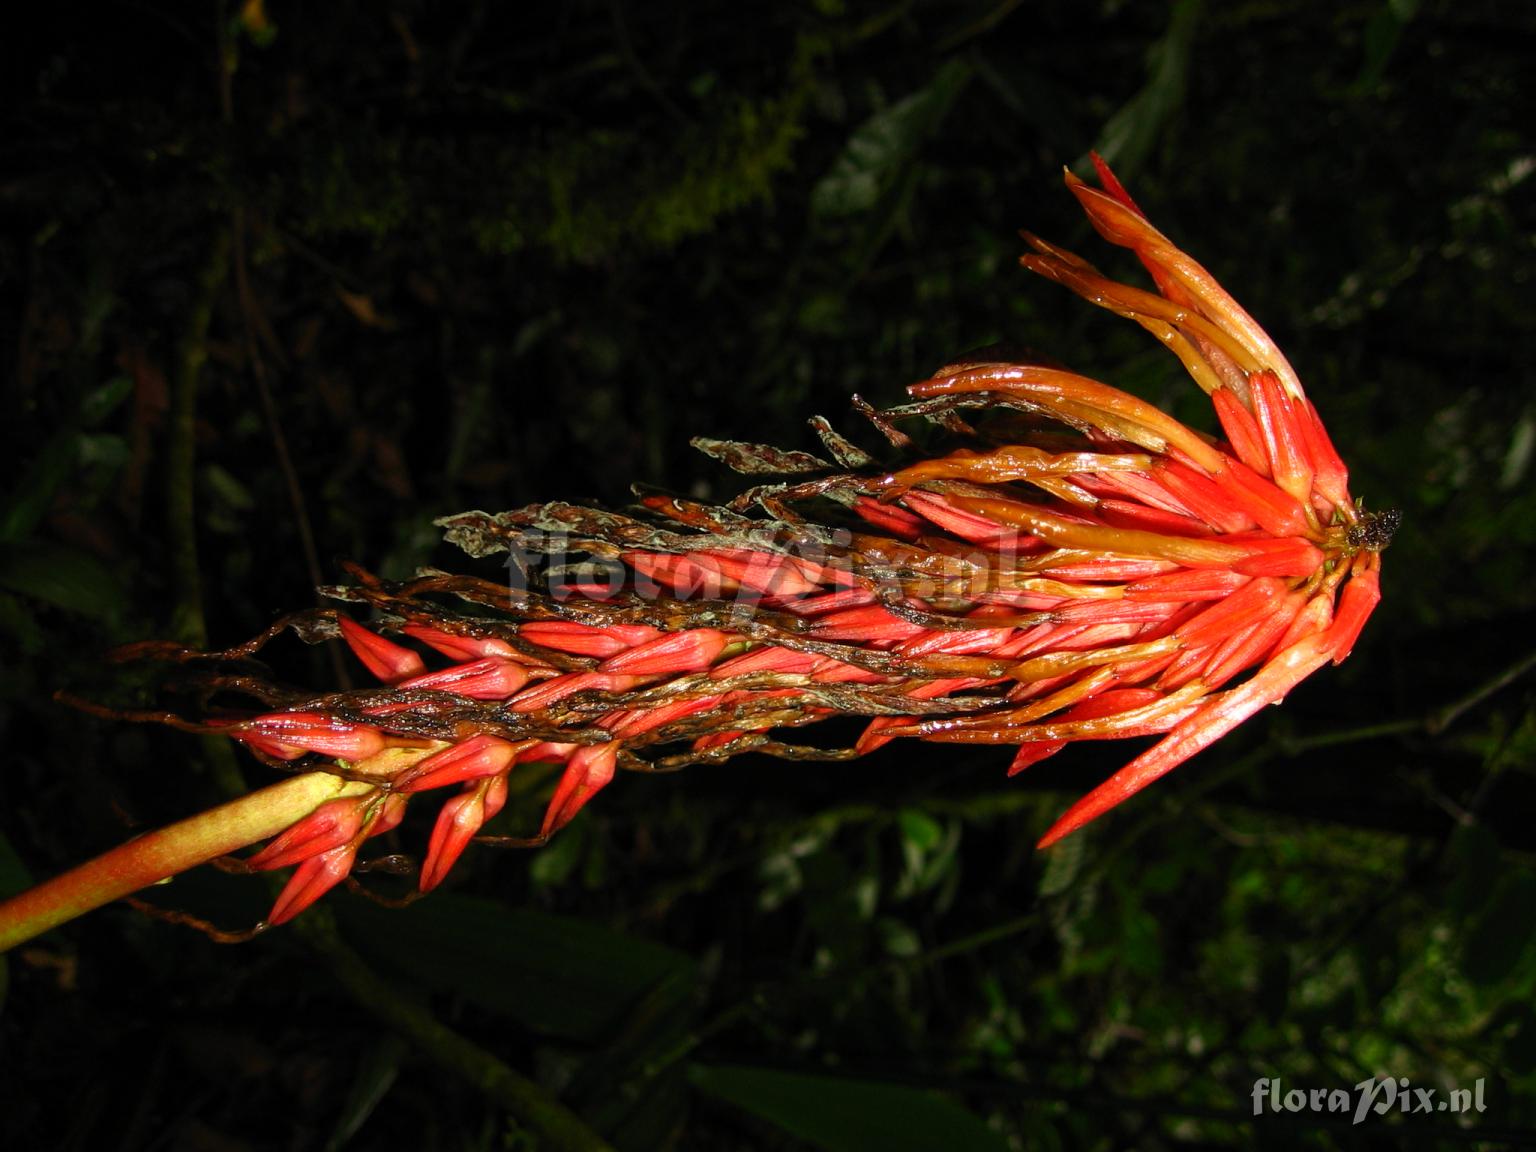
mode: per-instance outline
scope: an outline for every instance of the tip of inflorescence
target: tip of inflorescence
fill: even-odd
[[[1349,528],[1347,538],[1350,545],[1356,549],[1377,552],[1383,551],[1390,543],[1402,520],[1402,513],[1394,508],[1377,512],[1363,514],[1358,522]]]

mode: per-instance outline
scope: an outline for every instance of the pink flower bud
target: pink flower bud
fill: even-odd
[[[909,542],[917,540],[926,527],[924,520],[900,507],[882,503],[868,496],[860,496],[854,501],[853,510],[876,528]]]
[[[579,745],[560,742],[541,741],[531,746],[518,757],[521,763],[548,762],[564,762],[578,749]]]
[[[617,737],[630,737],[659,728],[679,720],[714,707],[721,700],[721,696],[704,696],[674,701],[646,708],[638,708],[612,714],[603,718],[600,723]]]
[[[504,657],[491,656],[421,675],[400,682],[397,687],[410,690],[425,689],[447,692],[475,699],[506,699],[522,689],[530,677],[526,667]]]
[[[441,883],[481,827],[501,810],[507,798],[507,778],[501,775],[470,783],[463,792],[447,801],[440,812],[429,842],[429,848],[420,873],[419,886],[422,892],[430,891]]]
[[[875,594],[862,587],[853,587],[801,599],[790,603],[787,607],[798,615],[807,616],[817,616],[875,603]]]
[[[376,801],[377,791],[359,796],[343,797],[325,802],[270,842],[266,847],[246,860],[247,866],[255,870],[266,870],[289,866],[307,858],[324,853],[350,841],[361,829],[370,805]]]
[[[425,758],[399,776],[393,783],[395,792],[410,793],[428,790],[507,772],[513,764],[520,748],[527,746],[527,741],[520,745],[492,735],[480,734]]]
[[[514,711],[525,712],[546,708],[566,697],[580,691],[597,690],[615,692],[627,691],[641,681],[641,677],[597,672],[570,673],[552,678],[519,693],[506,705]]]
[[[612,656],[599,665],[599,672],[633,675],[673,675],[697,671],[709,667],[731,639],[719,630],[701,628],[665,635]]]
[[[590,625],[572,621],[536,621],[522,625],[519,630],[519,636],[542,647],[568,654],[601,658],[608,657],[661,635],[660,629],[639,625],[618,625],[606,626]]]
[[[337,617],[337,623],[348,646],[373,676],[387,684],[421,673],[425,667],[419,654],[376,634],[343,615]]]
[[[817,639],[876,644],[893,644],[926,634],[926,629],[901,618],[878,604],[828,614],[818,618],[813,625],[812,633]]]
[[[804,653],[771,645],[762,645],[713,666],[709,674],[711,678],[720,679],[764,672],[775,672],[787,674],[807,674],[821,658],[812,653]]]
[[[338,759],[359,760],[378,753],[388,746],[385,737],[378,730],[314,712],[288,712],[267,714],[242,723],[240,730],[231,735],[282,759],[295,759],[307,751]]]
[[[463,662],[487,656],[498,656],[525,661],[529,658],[522,655],[507,641],[493,637],[481,638],[445,632],[412,622],[404,627],[405,634],[424,643],[455,661]]]
[[[672,595],[680,599],[699,598],[717,598],[726,593],[734,592],[739,586],[736,581],[727,577],[716,562],[706,555],[680,555],[663,553],[625,552],[621,557],[643,576],[669,589]]]
[[[798,596],[819,590],[819,584],[808,578],[802,566],[791,558],[772,553],[753,551],[749,549],[712,549],[699,554],[713,562],[726,577],[751,590],[773,596]]]
[[[280,925],[298,915],[348,876],[355,862],[357,848],[355,842],[350,842],[304,860],[298,867],[277,899],[267,919],[269,925]]]
[[[597,792],[611,780],[616,770],[618,745],[615,741],[602,744],[583,746],[572,756],[548,806],[540,834],[548,837],[563,828]]]
[[[384,795],[382,802],[378,804],[372,821],[367,827],[364,835],[365,839],[379,836],[395,829],[403,821],[408,802],[408,797],[392,791]]]

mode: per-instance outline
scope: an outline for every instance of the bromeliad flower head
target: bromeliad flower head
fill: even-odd
[[[747,444],[695,441],[742,473],[775,475],[722,508],[652,493],[630,514],[559,504],[446,518],[449,539],[476,555],[510,552],[517,577],[511,588],[436,572],[396,585],[354,570],[358,583],[327,594],[378,615],[373,629],[338,611],[304,612],[284,622],[312,641],[340,636],[382,687],[305,699],[238,680],[266,709],[203,723],[277,762],[303,761],[366,783],[368,792],[325,804],[248,861],[254,867],[298,866],[271,919],[288,919],[350,873],[362,841],[398,824],[408,799],[449,786],[420,874],[423,892],[439,884],[480,828],[506,804],[510,773],[550,762],[561,767],[534,844],[561,830],[620,770],[664,770],[752,751],[794,759],[848,760],[898,738],[1014,746],[1013,773],[1085,739],[1156,736],[1161,739],[1068,810],[1039,843],[1052,844],[1165,774],[1326,664],[1344,659],[1378,600],[1380,559],[1397,517],[1361,512],[1349,494],[1346,469],[1285,356],[1204,269],[1156,230],[1097,157],[1102,189],[1066,178],[1100,235],[1140,257],[1157,292],[1112,282],[1082,259],[1030,235],[1024,265],[1143,325],[1170,348],[1211,400],[1222,439],[1192,429],[1139,398],[1058,367],[982,353],[911,387],[911,404],[867,415],[900,460],[890,469],[817,420],[830,459]],[[788,742],[788,733],[837,714],[870,718],[854,747],[828,749]],[[924,419],[955,444],[949,453],[919,460],[901,423]],[[155,651],[182,661],[247,657],[283,625],[251,644],[217,654]]]
[[[1070,555],[1080,549],[1102,557],[1159,561],[1170,568],[1121,588],[1122,602],[1184,604],[1168,614],[1149,616],[1111,662],[1098,659],[1115,649],[1098,649],[1080,686],[1107,672],[1103,685],[1050,724],[1026,707],[1011,735],[1027,740],[1019,755],[1032,760],[1031,744],[1047,756],[1069,739],[1163,731],[1164,738],[1072,807],[1039,842],[1048,845],[1087,823],[1192,756],[1325,664],[1344,660],[1379,599],[1380,554],[1398,525],[1397,513],[1362,514],[1349,494],[1345,467],[1290,364],[1266,334],[1203,268],[1154,228],[1101,159],[1093,157],[1104,188],[1095,190],[1068,173],[1067,182],[1101,236],[1136,253],[1159,288],[1157,295],[1110,281],[1081,259],[1026,233],[1034,252],[1021,262],[1102,306],[1136,320],[1171,348],[1212,401],[1227,441],[1215,443],[1126,394],[1056,369],[1024,365],[981,365],[917,385],[918,396],[978,392],[1009,395],[1097,436],[1121,440],[1153,457],[1129,468],[1081,462],[1064,482],[1036,456],[1004,450],[915,466],[904,477],[1035,484],[1071,509],[1064,515],[1000,495],[959,495],[949,503],[1027,532],[1067,562],[1041,565],[1039,571],[1083,566]],[[991,738],[1001,734],[994,718],[928,721],[917,732],[930,739]],[[1257,664],[1258,672],[1237,687],[1220,690],[1234,676]],[[1109,708],[1110,695],[1140,685],[1123,697],[1125,708]],[[1113,608],[1094,613],[1101,621],[1118,615]]]

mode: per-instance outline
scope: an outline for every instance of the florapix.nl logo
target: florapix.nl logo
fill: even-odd
[[[1461,1087],[1442,1092],[1438,1088],[1414,1086],[1408,1077],[1379,1076],[1364,1080],[1348,1088],[1286,1088],[1280,1078],[1260,1078],[1254,1082],[1252,1093],[1254,1115],[1293,1113],[1351,1113],[1353,1124],[1360,1124],[1373,1115],[1383,1117],[1393,1112],[1405,1115],[1482,1113],[1485,1109],[1483,1078],[1478,1078],[1471,1087]]]

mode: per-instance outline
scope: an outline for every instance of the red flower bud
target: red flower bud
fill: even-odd
[[[414,677],[400,682],[397,687],[407,690],[426,689],[447,692],[475,699],[506,699],[522,689],[529,679],[528,669],[507,657],[489,656],[480,659]]]
[[[542,835],[549,836],[563,828],[597,792],[611,780],[616,770],[618,745],[615,741],[602,744],[583,746],[572,756],[548,806],[541,830]]]
[[[508,790],[506,775],[499,775],[471,783],[457,796],[450,799],[443,805],[432,833],[427,854],[420,873],[419,886],[422,892],[430,891],[441,883],[481,827],[498,813],[505,804]]]
[[[304,860],[298,867],[277,899],[267,919],[269,925],[279,925],[298,915],[348,876],[355,862],[357,847],[353,841]]]
[[[373,676],[386,683],[392,683],[424,671],[424,663],[416,652],[394,643],[342,615],[336,619],[345,642]]]
[[[605,658],[661,635],[659,629],[641,625],[598,626],[569,621],[537,621],[521,625],[519,635],[535,644],[552,650],[575,655]]]
[[[570,673],[555,677],[533,687],[524,689],[506,705],[514,711],[527,712],[549,707],[565,697],[580,691],[598,690],[612,692],[625,692],[641,681],[639,676],[594,672]]]
[[[489,734],[481,734],[428,756],[399,776],[393,783],[393,789],[403,794],[429,790],[499,774],[505,774],[512,766],[520,750],[527,747],[530,742],[514,743]]]
[[[314,712],[287,712],[263,715],[242,723],[232,736],[281,759],[296,759],[308,751],[337,759],[360,760],[382,751],[387,745],[386,739],[378,730]]]
[[[612,656],[597,667],[600,672],[644,676],[681,674],[706,669],[719,655],[731,638],[721,631],[700,628],[665,635]]]
[[[352,840],[361,830],[369,807],[377,801],[377,791],[359,796],[338,798],[319,805],[315,810],[274,839],[264,848],[246,860],[246,865],[255,870],[269,870],[288,866],[338,847]]]
[[[411,622],[404,627],[405,634],[424,643],[459,663],[487,656],[500,656],[527,662],[529,658],[519,652],[505,640],[493,637],[481,638],[449,633]]]

